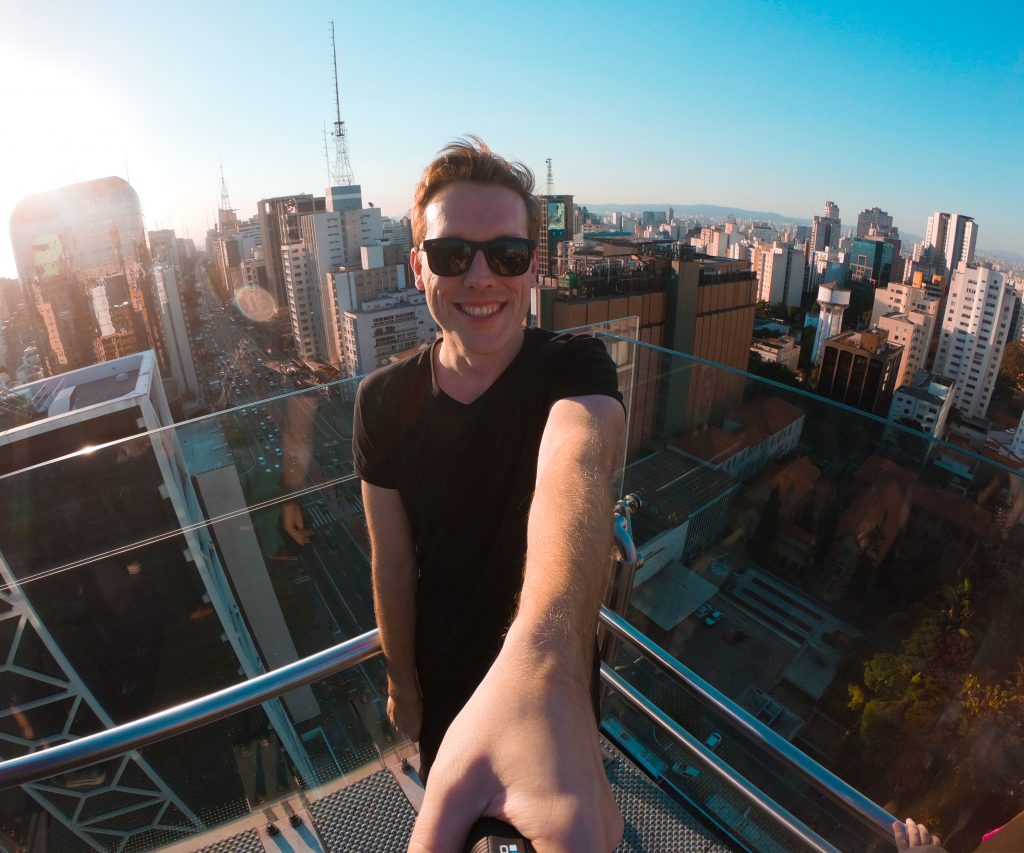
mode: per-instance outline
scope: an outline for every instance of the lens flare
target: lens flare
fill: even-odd
[[[239,288],[235,292],[235,301],[239,311],[249,319],[255,322],[266,322],[273,318],[277,308],[274,297],[266,290],[260,287],[250,285]]]

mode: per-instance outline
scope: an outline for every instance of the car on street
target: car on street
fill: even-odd
[[[700,774],[700,770],[692,765],[686,765],[684,766],[682,762],[677,762],[672,767],[673,772],[688,778],[697,778]]]
[[[698,619],[703,619],[711,613],[712,609],[711,605],[707,604],[702,604],[697,609],[695,613]]]
[[[706,625],[711,626],[717,623],[724,615],[722,611],[715,609],[704,617],[704,621]]]
[[[706,739],[705,744],[711,751],[714,751],[722,741],[722,736],[719,732],[715,731]]]

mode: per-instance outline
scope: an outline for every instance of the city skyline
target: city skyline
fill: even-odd
[[[879,7],[859,7],[857,17],[838,21],[809,5],[787,11],[740,3],[724,14],[709,4],[684,11],[657,2],[623,13],[608,4],[516,7],[518,24],[503,20],[497,35],[468,3],[447,3],[445,16],[413,4],[392,4],[386,31],[373,9],[311,4],[284,21],[269,4],[251,4],[243,12],[179,4],[173,14],[115,2],[96,15],[84,9],[15,4],[0,40],[1,113],[9,130],[2,145],[0,276],[16,276],[7,227],[15,203],[28,194],[109,175],[126,176],[140,196],[147,229],[170,228],[201,243],[217,214],[221,160],[233,208],[249,218],[259,198],[302,192],[321,194],[329,182],[322,130],[335,118],[328,21],[336,20],[342,117],[347,126],[352,167],[365,199],[393,217],[406,213],[420,168],[451,138],[476,132],[497,150],[532,167],[543,189],[545,158],[553,158],[555,192],[572,193],[581,204],[715,204],[809,219],[830,199],[839,205],[846,231],[862,209],[877,205],[891,213],[900,230],[920,235],[935,209],[967,213],[980,225],[979,250],[1024,251],[1011,204],[1024,188],[1024,170],[1012,145],[1024,127],[1020,96],[1024,51],[998,50],[999,40],[1024,18],[1015,8],[957,11],[957,31],[944,26],[942,10],[909,4],[901,16]]]

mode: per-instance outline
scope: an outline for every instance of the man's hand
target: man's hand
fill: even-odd
[[[917,823],[910,818],[903,822],[896,822],[892,824],[896,846],[898,850],[906,850],[912,848],[923,853],[946,853],[945,849],[941,847],[940,839],[929,831],[925,825]]]
[[[418,686],[414,684],[403,687],[399,685],[389,677],[387,688],[387,713],[390,721],[393,726],[412,741],[418,741],[421,729],[423,710],[422,699]]]
[[[539,853],[605,853],[614,849],[622,836],[623,824],[604,772],[591,702],[584,684],[570,682],[558,664],[558,657],[517,646],[510,636],[494,665],[447,732],[430,773],[424,801],[410,842],[409,853],[455,853],[462,850],[468,831],[480,815],[491,815],[507,821],[533,843]]]
[[[281,504],[281,516],[282,526],[286,533],[298,544],[304,546],[310,541],[314,533],[312,529],[306,528],[300,506],[297,501],[292,500]]]

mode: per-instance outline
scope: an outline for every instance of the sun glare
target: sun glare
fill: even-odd
[[[23,55],[0,53],[0,112],[5,130],[0,140],[0,210],[8,215],[18,200],[28,194],[82,180],[113,174],[124,175],[126,154],[132,143],[129,125],[114,98],[78,69],[63,68]]]

